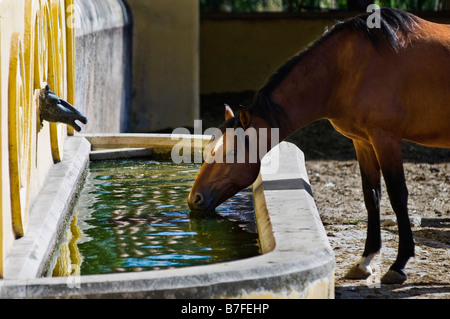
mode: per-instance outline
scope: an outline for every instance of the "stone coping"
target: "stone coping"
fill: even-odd
[[[116,274],[53,278],[31,278],[22,271],[18,271],[18,276],[11,279],[0,280],[0,297],[5,298],[205,298],[334,298],[334,254],[328,242],[311,193],[305,168],[303,154],[295,145],[283,142],[267,155],[271,163],[278,160],[280,165],[275,174],[270,166],[263,166],[260,175],[253,185],[255,209],[263,255],[245,259],[210,265],[163,270]],[[167,139],[168,144],[173,143],[172,137],[159,135],[160,139]],[[144,139],[151,140],[151,135],[139,134]],[[117,144],[112,143],[110,148],[117,148]],[[138,147],[149,148],[147,143]],[[121,134],[125,138],[130,138],[129,134]],[[85,136],[92,143],[95,139]],[[202,136],[200,140],[210,140]]]
[[[4,269],[4,279],[30,279],[40,277],[46,266],[46,262],[51,254],[62,231],[65,222],[70,216],[77,193],[82,182],[84,172],[88,163],[91,145],[86,139],[78,137],[69,137],[64,145],[64,160],[52,167],[42,189],[30,208],[28,230],[25,236],[15,241],[11,250],[6,257]],[[0,279],[0,288],[2,281]]]

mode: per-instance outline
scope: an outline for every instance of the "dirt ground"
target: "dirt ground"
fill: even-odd
[[[359,169],[352,142],[335,131],[327,121],[323,120],[312,124],[291,136],[288,141],[295,143],[305,153],[306,167],[318,209],[336,256],[336,298],[346,299],[351,298],[429,298],[450,299],[450,149],[425,148],[411,143],[404,143],[403,151],[405,171],[409,192],[409,210],[416,244],[415,257],[410,260],[406,268],[408,279],[403,285],[381,285],[380,279],[395,259],[397,252],[398,236],[395,216],[389,202],[384,183],[381,215],[383,247],[380,254],[372,263],[373,275],[366,280],[348,280],[343,278],[348,269],[360,259],[364,246],[367,223],[367,214],[364,206]],[[217,127],[223,119],[223,104],[227,103],[235,109],[241,104],[245,105],[250,103],[254,92],[245,92],[241,94],[209,95],[201,97],[201,111],[204,127]]]
[[[407,265],[408,280],[402,285],[380,285],[380,280],[396,257],[398,241],[396,220],[386,194],[382,201],[382,234],[383,246],[380,256],[372,263],[373,275],[366,280],[348,280],[343,278],[346,272],[360,257],[365,242],[367,218],[363,200],[358,165],[356,161],[307,161],[306,165],[313,191],[314,197],[331,245],[336,255],[336,298],[450,298],[450,202],[449,198],[450,188],[450,163],[405,163],[405,170],[410,194],[409,201],[410,216],[413,220],[413,231],[416,245],[415,256]]]

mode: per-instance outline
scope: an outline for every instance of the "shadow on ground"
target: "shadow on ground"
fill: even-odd
[[[341,287],[336,293],[336,299],[391,299],[394,293],[396,299],[413,298],[421,298],[421,296],[427,296],[427,298],[432,298],[434,297],[438,299],[443,294],[450,294],[450,288],[448,284],[438,283],[420,283],[397,285],[382,285],[382,289],[378,286],[374,285],[373,287],[365,286],[353,286]]]

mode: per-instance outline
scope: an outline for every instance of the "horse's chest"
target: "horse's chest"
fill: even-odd
[[[368,136],[366,130],[365,130],[358,126],[351,123],[351,121],[349,122],[343,122],[335,121],[330,120],[330,122],[336,131],[348,138],[354,140],[368,140]]]

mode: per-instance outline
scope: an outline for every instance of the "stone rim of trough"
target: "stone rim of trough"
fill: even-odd
[[[0,298],[105,298],[115,297],[128,298],[259,298],[263,297],[274,298],[334,298],[334,253],[329,243],[314,202],[305,169],[303,152],[291,143],[282,142],[265,156],[271,160],[265,162],[272,163],[278,151],[280,165],[276,173],[271,172],[271,165],[263,165],[259,176],[253,185],[253,191],[260,238],[263,254],[255,257],[216,264],[175,269],[98,275],[86,275],[79,277],[61,277],[39,278],[19,277],[0,280]],[[200,139],[203,148],[211,138],[207,136],[177,135],[178,141],[173,135],[163,134],[91,134],[67,138],[70,140],[79,139],[78,145],[85,145],[88,140],[93,149],[106,147],[116,149],[126,146],[131,148],[168,150],[182,138],[188,138],[192,141]],[[86,163],[90,152],[84,155]],[[133,143],[124,145],[128,141]]]

